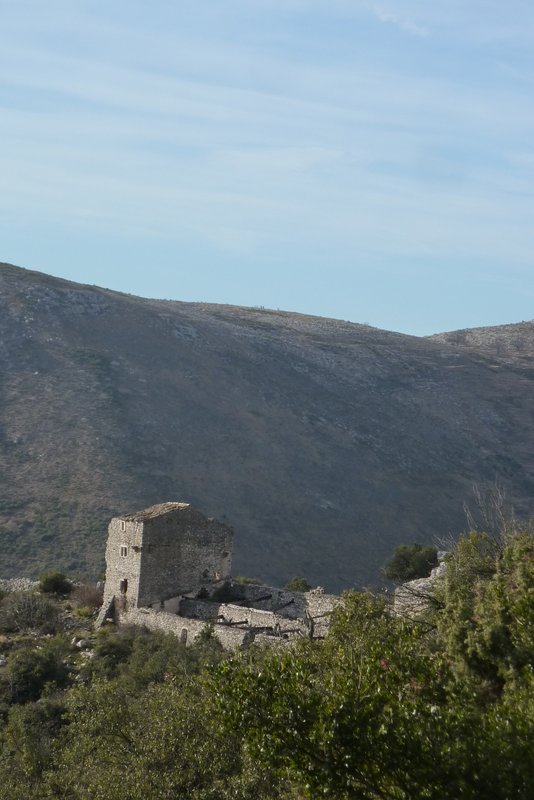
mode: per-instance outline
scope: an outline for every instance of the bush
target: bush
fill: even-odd
[[[434,546],[424,546],[418,543],[414,543],[409,545],[403,544],[398,546],[384,568],[384,576],[390,580],[397,582],[403,582],[421,578],[428,577],[432,569],[438,564],[437,553],[437,548]]]
[[[5,598],[0,607],[0,630],[7,632],[21,632],[31,630],[37,630],[43,633],[54,633],[61,627],[58,607],[47,598],[35,593],[23,591],[10,594]]]
[[[40,591],[46,594],[52,594],[57,596],[62,595],[68,595],[72,590],[72,584],[64,574],[56,571],[50,571],[42,574],[39,579],[39,587]]]
[[[62,688],[68,684],[69,672],[64,662],[68,647],[62,637],[53,637],[41,649],[31,648],[25,648],[17,651],[10,661],[9,668],[9,676],[12,702],[19,703],[38,700],[46,686]]]
[[[296,576],[289,582],[288,582],[285,588],[290,591],[297,592],[302,592],[302,593],[310,591],[312,587],[307,580],[301,577]]]
[[[71,593],[71,598],[74,604],[78,608],[98,609],[102,605],[103,597],[103,589],[90,584],[82,584],[74,588]]]

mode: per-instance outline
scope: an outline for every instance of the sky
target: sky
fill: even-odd
[[[534,318],[534,2],[525,0],[213,0],[0,0],[0,260],[66,278],[145,296],[276,308],[338,318],[417,335],[459,328],[515,322]]]

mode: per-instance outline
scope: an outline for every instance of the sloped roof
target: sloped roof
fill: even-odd
[[[128,521],[143,521],[163,516],[175,511],[178,511],[190,508],[190,504],[183,502],[167,502],[154,505],[144,510],[123,515],[119,518]]]

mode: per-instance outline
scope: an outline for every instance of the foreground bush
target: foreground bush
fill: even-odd
[[[190,648],[183,647],[177,639],[137,629],[101,632],[93,653],[72,685],[59,641],[8,659],[12,680],[19,688],[0,739],[0,799],[5,800],[113,800],[117,798],[176,800],[318,800],[531,800],[534,773],[534,536],[528,531],[517,531],[501,540],[477,532],[461,539],[448,561],[445,574],[436,585],[436,602],[415,621],[394,615],[385,600],[367,593],[350,592],[335,612],[330,634],[325,640],[301,640],[285,650],[253,648],[244,653],[222,653],[208,632]]]

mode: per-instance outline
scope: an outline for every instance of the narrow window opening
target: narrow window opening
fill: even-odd
[[[125,521],[123,520],[121,520],[121,531],[125,531]]]
[[[120,586],[119,586],[121,594],[125,595],[127,592],[128,583],[127,579],[122,579],[120,582]]]
[[[120,548],[120,553],[121,557],[126,557],[128,554],[128,546],[126,545],[121,545]]]
[[[186,628],[182,628],[181,633],[180,640],[181,644],[186,645],[188,636],[188,629]]]

